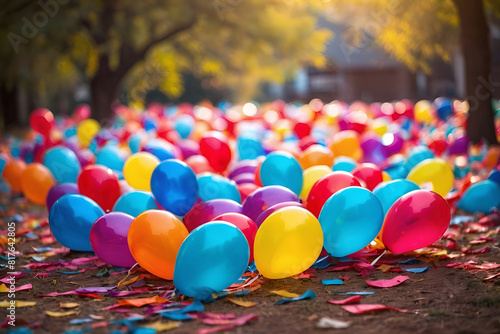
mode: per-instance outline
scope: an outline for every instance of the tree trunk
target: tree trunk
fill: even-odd
[[[90,80],[90,104],[93,118],[101,122],[109,121],[113,116],[112,112],[113,104],[119,99],[119,87],[122,77],[109,69],[108,62],[108,58],[106,55],[102,55],[99,60],[99,67],[95,76]]]
[[[460,32],[461,46],[464,54],[466,87],[467,100],[470,106],[467,130],[469,138],[474,144],[484,140],[489,144],[498,144],[495,131],[494,118],[494,114],[492,106],[492,92],[494,89],[491,84],[491,60],[489,38],[489,28],[485,14],[483,0],[453,0],[458,13],[460,24]]]
[[[2,116],[2,120],[0,123],[0,128],[3,132],[7,129],[14,127],[20,126],[20,121],[18,116],[17,93],[17,88],[8,89],[5,85],[0,83],[0,112]]]

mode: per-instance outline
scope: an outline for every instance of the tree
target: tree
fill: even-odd
[[[488,17],[499,17],[500,5],[499,0],[416,0],[412,1],[400,0],[356,0],[352,1],[332,0],[328,4],[328,17],[336,22],[345,24],[349,26],[345,36],[350,42],[347,52],[358,52],[369,43],[375,43],[413,70],[430,71],[429,61],[438,56],[448,62],[457,45],[461,46],[465,58],[466,88],[466,99],[470,105],[467,132],[471,141],[477,143],[484,139],[490,144],[498,144],[494,124],[494,115],[492,107],[492,96]]]
[[[316,19],[311,2],[303,0],[286,1],[280,0],[216,0],[212,1],[196,0],[147,0],[143,1],[123,0],[110,1],[100,0],[79,1],[57,0],[43,0],[39,2],[20,0],[6,5],[5,23],[0,28],[6,35],[14,31],[16,37],[0,41],[2,52],[0,56],[0,78],[11,86],[22,85],[48,95],[80,81],[87,82],[90,87],[90,101],[94,117],[100,120],[110,117],[112,105],[119,97],[120,91],[126,90],[132,100],[143,100],[147,91],[156,88],[174,98],[182,94],[184,73],[191,73],[216,86],[235,87],[244,94],[240,97],[248,97],[262,79],[280,80],[301,64],[323,65],[322,51],[331,32],[316,28]],[[33,23],[37,33],[28,38],[23,30],[26,21]],[[41,11],[51,17],[45,22],[36,21]],[[46,6],[51,7],[53,15],[46,11]]]

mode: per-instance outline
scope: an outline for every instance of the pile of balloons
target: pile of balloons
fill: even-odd
[[[308,104],[286,103],[279,101],[261,105],[250,103],[243,105],[220,104],[216,107],[209,104],[165,106],[154,104],[142,112],[122,106],[116,108],[113,123],[105,128],[91,118],[89,106],[78,106],[71,117],[55,118],[48,109],[34,110],[30,118],[31,131],[23,141],[8,137],[0,156],[0,172],[12,193],[22,193],[31,202],[48,207],[50,230],[60,243],[74,251],[91,251],[111,265],[129,268],[137,263],[152,274],[173,281],[180,293],[204,300],[235,283],[253,261],[260,275],[272,279],[290,277],[310,268],[323,253],[338,257],[351,256],[366,247],[383,247],[392,253],[403,253],[431,245],[446,232],[453,210],[487,213],[500,207],[499,148],[470,144],[464,129],[468,108],[464,102],[442,99],[427,101],[374,104],[312,101]]]

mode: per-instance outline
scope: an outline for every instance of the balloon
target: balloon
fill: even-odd
[[[255,221],[262,212],[268,208],[278,203],[292,201],[299,202],[299,198],[290,190],[284,187],[280,186],[267,186],[265,187],[259,188],[247,196],[246,200],[243,203],[242,213],[250,218]]]
[[[158,209],[155,198],[153,196],[150,192],[142,191],[132,191],[123,194],[119,197],[113,207],[113,211],[117,211],[125,213],[135,217],[145,211],[153,209]]]
[[[49,192],[51,187],[56,183],[52,174],[48,168],[41,164],[37,163],[32,163],[27,166],[22,172],[21,177],[21,188],[24,195],[32,202],[39,205],[45,205],[48,192]]]
[[[400,152],[402,149],[404,145],[404,140],[402,136],[400,134],[396,133],[387,133],[382,136],[382,140],[384,155],[387,157],[389,157]]]
[[[425,146],[417,146],[411,150],[408,156],[406,167],[408,171],[415,167],[416,165],[425,160],[434,158],[434,155],[430,149]]]
[[[255,176],[254,173],[241,173],[243,174],[239,174],[232,179],[237,185],[246,183],[250,183],[254,184],[255,180]]]
[[[253,261],[254,255],[254,242],[255,236],[257,232],[257,226],[251,219],[244,215],[239,213],[227,213],[220,215],[210,221],[223,221],[235,225],[244,235],[248,243],[250,252],[249,262]]]
[[[259,142],[258,137],[243,134],[238,137],[237,142],[238,155],[240,160],[250,159],[248,160],[256,159],[257,157],[265,155],[265,152],[260,141]]]
[[[304,170],[310,167],[320,165],[325,165],[329,167],[333,165],[334,160],[334,156],[332,151],[328,148],[322,145],[315,144],[310,146],[305,150],[301,153],[300,157],[299,162],[301,166]]]
[[[191,156],[185,160],[185,163],[196,173],[194,174],[199,174],[203,172],[215,172],[215,171],[210,165],[208,161],[204,156],[200,155],[193,155]]]
[[[83,169],[78,178],[77,182],[80,193],[96,201],[105,212],[110,211],[113,207],[114,204],[121,194],[120,186],[116,175],[112,171],[112,170],[104,166],[98,165],[89,165]]]
[[[260,214],[256,220],[255,223],[259,228],[268,216],[269,217],[272,213],[273,213],[278,210],[285,207],[294,206],[298,207],[305,208],[305,207],[302,203],[293,201],[286,201],[288,202],[283,202],[275,204],[270,207],[269,207]]]
[[[254,247],[254,256],[256,266],[262,276],[272,279],[277,279],[289,277],[300,273],[309,268],[317,259],[322,250],[323,244],[323,234],[318,220],[307,210],[299,207],[285,207],[271,214],[262,224],[258,230],[255,238]]]
[[[436,107],[438,117],[442,120],[446,120],[452,116],[453,114],[453,108],[450,100],[441,97],[434,100],[434,104]]]
[[[229,199],[239,203],[241,203],[241,197],[235,182],[228,179],[219,175],[211,173],[203,173],[197,176],[199,191],[199,196],[202,201],[206,201],[214,199]]]
[[[450,145],[448,149],[448,151],[449,155],[453,155],[466,154],[468,149],[469,141],[469,137],[465,134],[462,135],[457,137]]]
[[[373,163],[378,165],[382,163],[386,160],[387,156],[382,143],[382,138],[377,134],[368,132],[364,134],[361,138],[361,143],[360,145],[363,151],[363,161],[366,162]]]
[[[181,245],[188,235],[188,231],[182,222],[170,212],[159,210],[149,210],[142,213],[133,220],[128,231],[127,239],[129,248],[133,257],[142,268],[157,276],[168,280],[172,280],[174,276],[174,269],[178,252]]]
[[[90,118],[80,122],[77,128],[77,136],[82,147],[89,147],[92,141],[99,131],[100,129],[100,124],[95,120]]]
[[[308,168],[304,170],[303,175],[303,186],[299,197],[303,200],[307,199],[310,191],[314,184],[322,177],[326,175],[331,173],[332,171],[328,166],[324,165],[319,165],[317,166],[313,166]]]
[[[188,138],[192,131],[194,127],[194,120],[192,116],[187,114],[183,114],[178,117],[174,122],[174,126],[176,130],[183,139],[184,139]]]
[[[220,221],[214,221],[203,225],[192,231],[182,244],[179,250],[175,265],[174,278],[174,284],[181,294],[203,301],[212,300],[212,293],[221,291],[236,282],[246,270],[249,258],[249,247],[244,235],[236,226]]]
[[[228,177],[231,179],[241,174],[251,173],[255,173],[256,168],[260,164],[255,160],[243,160],[236,163],[230,167]]]
[[[380,239],[387,249],[394,253],[402,253],[428,246],[439,239],[445,232],[449,225],[451,216],[448,204],[444,198],[435,192],[424,190],[415,190],[404,195],[393,204],[387,213],[384,222],[380,235]]]
[[[79,161],[76,155],[73,151],[66,147],[62,146],[57,146],[48,150],[45,154],[43,159],[43,163],[52,173],[54,177],[58,183],[76,183],[77,177],[81,170],[81,166]]]
[[[358,178],[366,183],[366,186],[370,191],[374,189],[379,183],[383,181],[383,176],[382,171],[377,165],[370,163],[362,163],[354,168],[352,171],[352,175],[357,178]]]
[[[109,264],[120,267],[132,267],[136,262],[131,253],[128,245],[127,238],[129,228],[135,218],[125,213],[119,212],[110,212],[99,217],[92,226],[89,239],[92,249],[99,258]]]
[[[407,179],[414,182],[421,187],[428,185],[430,185],[432,191],[436,192],[442,196],[446,196],[453,187],[454,175],[451,167],[445,160],[438,158],[424,160],[413,168],[408,175]]]
[[[61,183],[63,184],[58,184],[52,187],[49,191],[46,198],[46,205],[49,213],[53,205],[58,199],[67,194],[79,194],[78,187],[75,183]]]
[[[103,215],[104,212],[95,201],[83,195],[77,194],[66,194],[56,201],[49,212],[49,224],[53,235],[62,245],[76,251],[93,251],[89,239],[91,228],[96,219]]]
[[[51,111],[45,108],[38,108],[33,111],[30,115],[30,127],[35,131],[45,136],[49,135],[52,128],[55,123],[54,117]]]
[[[360,146],[359,134],[352,130],[348,130],[339,132],[333,137],[333,141],[330,146],[330,148],[333,152],[335,157],[342,156],[349,157],[357,161],[360,161],[363,155],[363,152]]]
[[[226,136],[219,132],[213,131],[205,132],[200,140],[200,150],[201,154],[207,159],[210,165],[214,170],[218,172],[222,172],[226,169],[230,162],[232,157],[232,153],[230,148],[228,144]]]
[[[338,171],[336,172],[332,172],[319,179],[313,186],[307,198],[306,205],[307,209],[313,214],[318,217],[324,204],[330,196],[341,189],[352,186],[361,186],[360,182],[351,174],[343,171]]]
[[[271,186],[276,185],[285,187],[291,190],[296,194],[299,195],[302,189],[303,181],[303,172],[301,166],[297,161],[290,153],[282,151],[276,151],[267,155],[266,158],[262,164],[260,170],[260,177],[261,181],[264,186]]]
[[[488,179],[495,182],[500,185],[500,168],[497,167],[492,169],[488,177]]]
[[[148,191],[151,191],[151,177],[154,170],[158,165],[160,161],[157,157],[150,153],[146,152],[140,152],[132,155],[125,161],[123,168],[123,172],[124,178],[127,182],[131,186],[136,189]]]
[[[185,225],[189,232],[193,231],[194,229],[203,224],[222,214],[227,213],[233,212],[238,213],[242,213],[242,206],[238,203],[234,201],[226,199],[217,199],[204,202],[200,202],[193,206],[193,208],[183,217],[183,221]]]
[[[356,167],[357,163],[355,160],[349,157],[340,156],[340,157],[334,159],[334,165],[332,166],[332,170],[335,171],[342,171],[349,172],[349,173]]]
[[[111,144],[108,144],[99,151],[96,156],[96,163],[107,167],[113,170],[121,172],[123,170],[125,161],[127,157],[125,152],[119,149],[115,146]]]
[[[414,107],[414,117],[415,121],[422,123],[430,123],[433,121],[434,117],[432,108],[433,108],[430,102],[425,100],[420,100],[422,101],[417,102]]]
[[[241,196],[241,198],[242,202],[254,191],[258,189],[260,187],[252,183],[243,183],[237,185],[237,188]]]
[[[492,211],[492,209],[500,207],[500,186],[498,183],[491,180],[482,180],[470,186],[463,195],[457,205],[457,207],[471,213],[475,213],[478,212],[486,214]]]
[[[176,150],[175,146],[166,140],[159,138],[155,138],[157,139],[152,139],[147,142],[142,149],[142,151],[147,152],[157,157],[161,161],[169,159],[173,159],[178,157],[178,153]]]
[[[322,209],[318,219],[322,227],[324,238],[324,247],[329,254],[335,257],[342,257],[356,252],[368,245],[375,239],[382,227],[384,215],[381,203],[375,195],[367,189],[359,187],[348,187],[335,193],[327,200]]]
[[[179,216],[186,214],[192,208],[198,197],[198,185],[195,173],[189,166],[180,160],[173,159],[169,159],[161,162],[154,170],[151,177],[151,191],[161,206],[167,210]]]
[[[25,162],[19,159],[13,159],[6,162],[2,175],[2,176],[7,182],[11,188],[15,192],[22,192],[21,183],[21,177],[24,170],[26,169],[27,165]]]
[[[420,189],[415,183],[410,181],[401,179],[390,181],[385,181],[377,185],[373,191],[375,195],[379,200],[383,208],[384,214],[385,215],[389,209],[394,203],[398,199],[405,194],[411,191]]]

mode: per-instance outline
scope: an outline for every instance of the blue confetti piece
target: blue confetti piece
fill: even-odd
[[[39,248],[34,248],[34,250],[38,253],[48,252],[53,250],[53,248],[51,247],[43,247]]]
[[[85,332],[82,330],[67,330],[69,331],[65,331],[62,333],[67,334],[81,334]]]
[[[74,319],[69,322],[70,324],[75,325],[86,323],[88,323],[94,321],[90,318],[84,318],[82,319]]]
[[[31,258],[37,262],[43,262],[46,258],[44,257],[34,256]]]
[[[345,292],[331,291],[332,294],[343,295],[371,295],[375,293],[376,292],[371,291],[367,291],[353,292]]]
[[[252,291],[248,289],[246,289],[244,290],[238,291],[233,294],[236,296],[242,296],[246,295]]]
[[[200,312],[204,312],[204,307],[202,303],[198,301],[195,300],[193,303],[185,307],[180,309],[178,308],[176,309],[164,310],[157,311],[156,313],[160,313],[162,317],[167,318],[171,320],[177,320],[181,321],[186,320],[192,320],[193,318],[186,313]]]
[[[253,273],[254,272],[258,272],[258,270],[257,269],[254,261],[252,261],[248,266],[247,270]]]
[[[410,268],[404,269],[405,268],[401,269],[404,271],[416,273],[422,273],[427,271],[431,268],[428,266],[420,268]]]
[[[13,334],[31,334],[32,332],[32,331],[26,328],[21,328],[17,329],[12,329],[7,331],[8,334],[12,333]]]
[[[13,222],[18,223],[23,222],[23,219],[21,215],[19,214],[13,214],[15,215],[8,217],[4,219],[9,222]]]
[[[30,239],[38,239],[38,236],[32,233],[26,233],[25,236]]]
[[[332,264],[333,260],[329,255],[326,255],[326,256],[319,258],[311,267],[313,268],[322,269],[326,268]]]
[[[71,275],[73,274],[77,274],[81,272],[77,271],[62,271],[59,273]]]
[[[361,262],[361,260],[352,259],[347,257],[342,257],[337,260],[340,262]]]
[[[307,290],[305,293],[298,297],[292,298],[283,298],[277,301],[275,304],[279,305],[301,300],[313,299],[316,298],[316,294],[315,292],[311,290]]]
[[[152,328],[144,327],[137,327],[132,330],[131,331],[132,334],[154,334],[157,332],[156,329]]]
[[[322,284],[325,285],[342,285],[344,282],[342,280],[338,279],[333,279],[325,280],[326,279],[322,280]]]
[[[400,264],[417,264],[421,262],[421,261],[415,258],[412,258],[405,260],[397,262]]]

